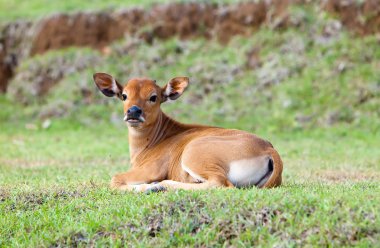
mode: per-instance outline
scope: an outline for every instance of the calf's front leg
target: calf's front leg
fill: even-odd
[[[131,170],[124,173],[116,174],[118,175],[113,176],[111,180],[110,187],[113,189],[133,191],[140,191],[138,192],[145,191],[150,185],[150,183],[160,181],[164,179],[164,178],[157,173],[157,174],[153,173],[149,173],[145,170],[132,168]]]

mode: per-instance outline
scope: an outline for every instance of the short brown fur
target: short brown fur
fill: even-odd
[[[240,184],[239,178],[244,177],[244,169],[248,171],[267,171],[258,182],[250,182],[248,186],[254,185],[267,188],[279,186],[281,182],[283,166],[280,156],[270,143],[254,135],[244,131],[207,126],[182,124],[172,119],[161,111],[160,106],[164,101],[177,99],[184,91],[188,84],[188,77],[173,78],[168,84],[161,88],[153,80],[142,78],[131,79],[123,88],[111,75],[103,73],[95,73],[94,80],[100,90],[107,96],[116,96],[122,99],[126,97],[124,104],[124,112],[127,116],[128,110],[133,106],[138,106],[142,111],[143,122],[136,124],[127,122],[129,130],[129,146],[132,167],[129,171],[114,176],[111,181],[111,187],[115,189],[141,191],[167,189],[205,189],[215,187],[235,187],[229,178],[235,179],[235,186]],[[261,158],[272,160],[273,171],[269,171],[268,164],[259,162]],[[154,95],[158,96],[155,102],[149,100]],[[237,176],[232,176],[232,169]]]

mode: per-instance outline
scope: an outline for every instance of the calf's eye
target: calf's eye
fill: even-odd
[[[127,99],[127,95],[123,93],[122,96],[123,101],[125,101]]]
[[[157,98],[157,97],[158,96],[155,95],[151,96],[149,100],[152,102],[156,102]]]

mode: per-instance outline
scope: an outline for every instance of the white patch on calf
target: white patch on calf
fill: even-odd
[[[112,78],[112,89],[115,94],[118,94],[119,93],[119,89],[116,82],[114,78]]]
[[[195,179],[200,182],[204,182],[207,180],[205,179],[199,175],[190,170],[190,168],[189,168],[185,165],[182,163],[181,165],[184,171],[186,171],[189,175]]]
[[[165,95],[168,96],[171,94],[172,88],[170,84],[171,83],[167,84],[165,91]]]
[[[182,169],[188,173],[189,173],[190,176],[196,180],[202,183],[206,181],[206,179],[205,179],[199,175],[195,173],[188,167],[183,163],[180,165],[182,165]]]
[[[163,183],[172,185],[179,184],[179,182],[171,180],[166,180],[164,181],[163,182]]]
[[[255,185],[263,178],[263,176],[267,174],[268,170],[268,165],[270,157],[266,155],[262,156],[249,159],[245,159],[233,161],[230,164],[230,169],[228,173],[228,178],[234,186],[239,187],[246,187],[250,186]]]
[[[134,191],[140,192],[141,190],[141,185],[132,185]]]

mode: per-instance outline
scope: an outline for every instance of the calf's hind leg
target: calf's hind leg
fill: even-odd
[[[186,190],[203,190],[212,188],[223,187],[233,187],[233,186],[227,179],[227,182],[223,183],[219,180],[212,179],[201,183],[186,183],[170,180],[165,180],[157,184],[152,185],[146,189],[147,192],[153,192],[167,190],[183,189]]]
[[[219,187],[234,187],[232,183],[227,179],[226,174],[226,168],[219,164],[218,163],[216,158],[208,153],[198,153],[194,154],[191,149],[186,149],[183,154],[181,162],[181,166],[183,170],[191,176],[197,183],[189,182],[181,182],[170,180],[165,180],[156,185],[152,185],[152,186],[148,188],[148,191],[153,191],[167,189],[173,189],[196,190],[202,190]]]

